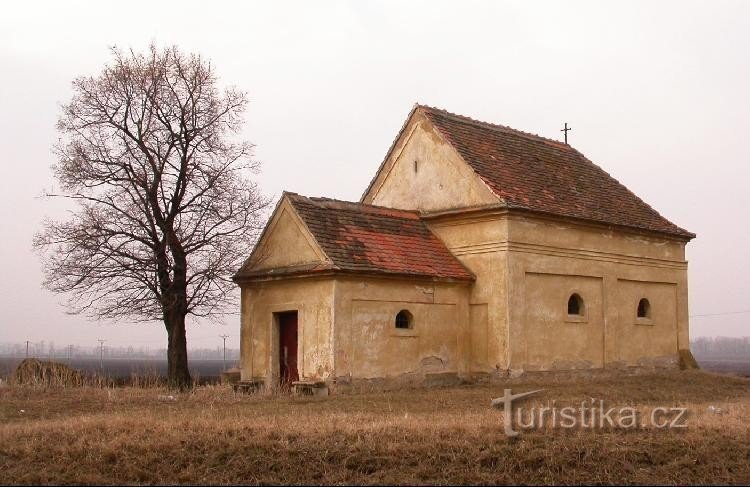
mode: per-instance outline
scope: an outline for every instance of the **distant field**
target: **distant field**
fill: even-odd
[[[515,483],[750,484],[750,379],[693,371],[668,371],[637,375],[596,374],[574,377],[524,377],[502,384],[335,395],[321,398],[294,397],[278,394],[235,395],[228,387],[206,386],[169,398],[172,393],[159,389],[114,388],[50,389],[10,386],[0,387],[0,483],[187,483],[210,484],[239,483],[347,483],[388,484]],[[634,430],[548,429],[522,432],[516,440],[504,436],[502,424],[503,412],[489,407],[490,399],[502,395],[504,386],[516,392],[545,389],[526,406],[577,405],[593,397],[611,404],[645,408],[682,406],[689,410],[686,430],[638,429]]]
[[[100,370],[100,359],[87,358],[81,359],[73,358],[70,362],[66,359],[53,359],[55,361],[69,365],[88,374],[101,374],[108,377],[117,378],[128,378],[133,374],[144,376],[154,375],[165,376],[167,372],[167,360],[133,359],[104,359]],[[205,380],[217,379],[223,368],[223,360],[199,359],[193,359],[188,361],[193,378],[201,378]],[[11,374],[22,358],[14,358],[0,357],[0,377]],[[227,360],[227,367],[235,366],[235,361]]]
[[[129,378],[132,374],[141,375],[156,375],[165,376],[167,371],[167,360],[125,359],[104,359],[103,364],[103,375],[115,378]],[[709,371],[750,377],[750,358],[744,359],[728,358],[696,357],[702,369]],[[189,361],[192,375],[209,381],[217,379],[223,368],[223,360],[195,359]],[[89,374],[100,374],[100,363],[98,359],[89,358],[87,359],[73,359],[69,365]],[[22,359],[14,358],[0,357],[0,377],[9,375]],[[234,367],[238,361],[228,360],[227,367]],[[62,363],[68,364],[67,359],[54,359]]]
[[[750,358],[741,359],[733,358],[718,358],[702,357],[697,359],[702,369],[709,371],[721,373],[730,374],[746,377],[750,377]]]

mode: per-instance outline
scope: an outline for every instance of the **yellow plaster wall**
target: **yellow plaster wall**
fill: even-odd
[[[478,278],[470,290],[470,369],[475,372],[503,369],[548,370],[656,363],[669,364],[676,358],[678,348],[688,348],[687,287],[687,264],[684,259],[684,242],[670,239],[624,232],[608,228],[488,211],[482,216],[445,216],[432,219],[430,227]],[[635,313],[633,293],[649,296],[654,310],[659,310],[653,326],[634,324],[630,318]],[[567,319],[567,299],[576,289],[581,289],[589,311],[583,323]]]
[[[402,209],[428,211],[439,210],[464,206],[475,206],[496,203],[497,198],[467,164],[463,162],[453,148],[444,141],[424,115],[418,113],[413,116],[369,192],[362,200],[366,203]]]
[[[339,279],[336,283],[336,359],[336,376],[349,379],[390,378],[410,374],[449,372],[463,373],[468,369],[467,358],[470,351],[468,321],[468,290],[467,285],[369,278],[371,279]],[[402,309],[408,310],[414,317],[412,330],[395,329],[395,316]]]
[[[273,313],[298,310],[298,370],[300,378],[325,379],[333,373],[333,302],[334,284],[331,279],[291,279],[251,284],[242,287],[241,306],[241,380],[261,379],[273,384],[278,378],[278,326]]]
[[[677,348],[678,331],[677,324],[677,284],[618,279],[616,283],[615,304],[618,311],[617,320],[612,330],[615,348],[617,355],[612,359],[631,364],[649,364],[653,358],[664,357],[674,353]],[[651,311],[649,318],[637,318],[638,303],[642,297],[649,300]]]
[[[604,340],[602,279],[595,277],[527,273],[523,282],[526,304],[523,324],[526,334],[525,352],[526,356],[525,370],[558,369],[601,368],[604,364],[603,350]],[[574,292],[585,298],[585,303],[582,316],[570,316],[567,312],[568,299]]]
[[[475,276],[476,280],[469,290],[470,316],[470,372],[489,372],[507,368],[508,358],[508,306],[507,255],[504,245],[507,240],[508,227],[507,220],[494,217],[468,218],[458,216],[428,223],[431,229]]]
[[[638,236],[606,229],[525,218],[511,217],[508,229],[508,279],[511,284],[508,302],[509,313],[510,369],[546,369],[594,366],[609,366],[655,364],[671,365],[677,362],[678,349],[688,348],[687,264],[684,260],[684,242],[653,237]],[[566,322],[564,312],[568,297],[577,288],[583,289],[581,295],[590,311],[596,310],[584,324]],[[638,295],[649,298],[656,318],[653,326],[633,323]],[[577,363],[567,363],[576,354],[584,359]],[[583,288],[584,282],[592,283]]]
[[[470,342],[469,340],[470,352],[469,370],[473,372],[478,371],[488,371],[492,369],[493,355],[497,353],[494,332],[490,329],[489,312],[489,308],[487,303],[469,304]]]
[[[325,256],[319,248],[291,206],[287,201],[282,201],[269,223],[266,231],[251,259],[251,270],[255,271],[319,262],[325,261]]]

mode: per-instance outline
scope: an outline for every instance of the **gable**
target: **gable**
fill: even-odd
[[[361,199],[362,203],[409,210],[434,211],[465,207],[474,207],[497,203],[498,199],[489,188],[461,158],[451,145],[447,143],[424,114],[417,111],[411,115],[370,186]]]
[[[248,279],[328,273],[355,273],[378,274],[434,280],[471,281],[475,278],[415,212],[322,198],[310,198],[292,193],[284,193],[255,250],[244,266],[233,276],[236,283]]]
[[[660,233],[688,240],[696,236],[669,221],[605,171],[568,144],[494,124],[482,122],[427,106],[416,105],[362,198],[360,202],[424,212],[489,207],[524,211]]]
[[[270,269],[276,269],[321,264],[327,263],[327,258],[290,204],[284,197],[269,221],[263,235],[247,263],[242,269],[241,273],[252,273]]]
[[[499,125],[482,122],[434,108],[419,106],[420,110],[459,154],[461,158],[487,185],[506,208],[524,210],[663,233],[690,239],[695,235],[672,223],[598,166],[567,144]]]

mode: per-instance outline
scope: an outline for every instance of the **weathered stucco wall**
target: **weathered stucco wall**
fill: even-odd
[[[510,369],[539,370],[627,365],[672,365],[676,363],[679,349],[688,347],[687,264],[684,259],[684,242],[665,238],[649,237],[602,228],[523,217],[511,217],[508,221],[508,278],[511,283],[509,298]],[[570,318],[567,313],[567,300],[574,291],[581,295],[585,304],[584,319]],[[653,317],[649,320],[636,319],[638,302],[642,297],[649,300]]]
[[[611,333],[614,351],[611,361],[627,364],[640,364],[647,365],[654,362],[658,363],[661,357],[666,358],[674,355],[679,346],[680,323],[678,319],[678,304],[686,306],[686,302],[680,303],[677,296],[679,279],[672,283],[653,282],[620,279],[616,281],[615,305],[618,310],[617,320]],[[637,319],[637,304],[645,296],[649,301],[652,315],[646,319]],[[688,322],[684,321],[681,326],[686,327]]]
[[[369,278],[371,279],[339,279],[336,283],[336,300],[335,317],[336,321],[335,348],[336,375],[342,380],[397,377],[411,374],[418,376],[428,373],[454,372],[459,373],[466,371],[469,351],[468,314],[468,286],[464,284]],[[401,310],[408,310],[413,316],[413,329],[395,329],[395,316]]]
[[[363,202],[371,204],[401,209],[431,211],[452,208],[459,206],[478,206],[497,202],[497,198],[468,165],[463,162],[453,148],[443,140],[424,115],[417,114],[412,119],[393,149]]]
[[[459,373],[467,370],[470,351],[468,323],[468,285],[372,278],[354,279],[303,279],[279,280],[245,286],[242,291],[241,336],[242,380],[261,379],[274,384],[278,379],[278,329],[274,313],[298,310],[298,366],[300,379],[327,380],[335,375],[342,379],[392,378],[413,375],[418,378],[430,373],[454,372]],[[404,330],[395,328],[395,315],[404,308],[413,315],[413,329]]]
[[[687,264],[684,259],[684,242],[587,225],[488,211],[482,216],[446,215],[431,219],[430,227],[478,278],[470,291],[471,372],[511,369],[536,370],[567,369],[625,365],[674,364],[680,348],[688,348],[687,287]],[[567,316],[567,301],[572,293],[581,294],[585,304],[584,318]],[[649,299],[653,315],[650,320],[635,319],[640,298]]]
[[[508,226],[506,221],[495,216],[483,217],[456,216],[442,219],[430,223],[430,227],[462,263],[474,273],[476,280],[469,290],[470,316],[470,372],[490,372],[508,367],[508,306],[507,255],[500,243],[507,241]]]
[[[604,364],[604,339],[602,278],[595,277],[527,272],[522,283],[525,302],[522,326],[526,337],[525,349],[526,361],[524,369],[533,370],[543,368],[556,369],[601,368]],[[583,317],[568,316],[567,311],[568,298],[574,293],[584,297],[585,303]]]
[[[298,314],[298,350],[297,359],[300,378],[327,379],[333,372],[333,298],[334,283],[331,279],[293,279],[258,283],[244,286],[242,290],[241,303],[241,380],[264,380],[271,384],[278,381],[279,370],[278,357],[278,325],[274,313],[297,310]]]

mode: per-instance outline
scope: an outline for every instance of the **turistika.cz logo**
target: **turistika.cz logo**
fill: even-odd
[[[491,406],[504,409],[504,431],[507,436],[514,437],[520,433],[513,427],[522,430],[547,428],[628,429],[656,428],[661,429],[687,429],[686,414],[688,409],[680,407],[659,407],[643,410],[631,406],[615,407],[606,407],[603,400],[591,399],[582,401],[580,407],[569,406],[558,408],[554,400],[546,406],[538,407],[524,408],[519,405],[521,399],[544,391],[541,389],[512,395],[511,389],[505,389],[503,396],[493,399]]]

